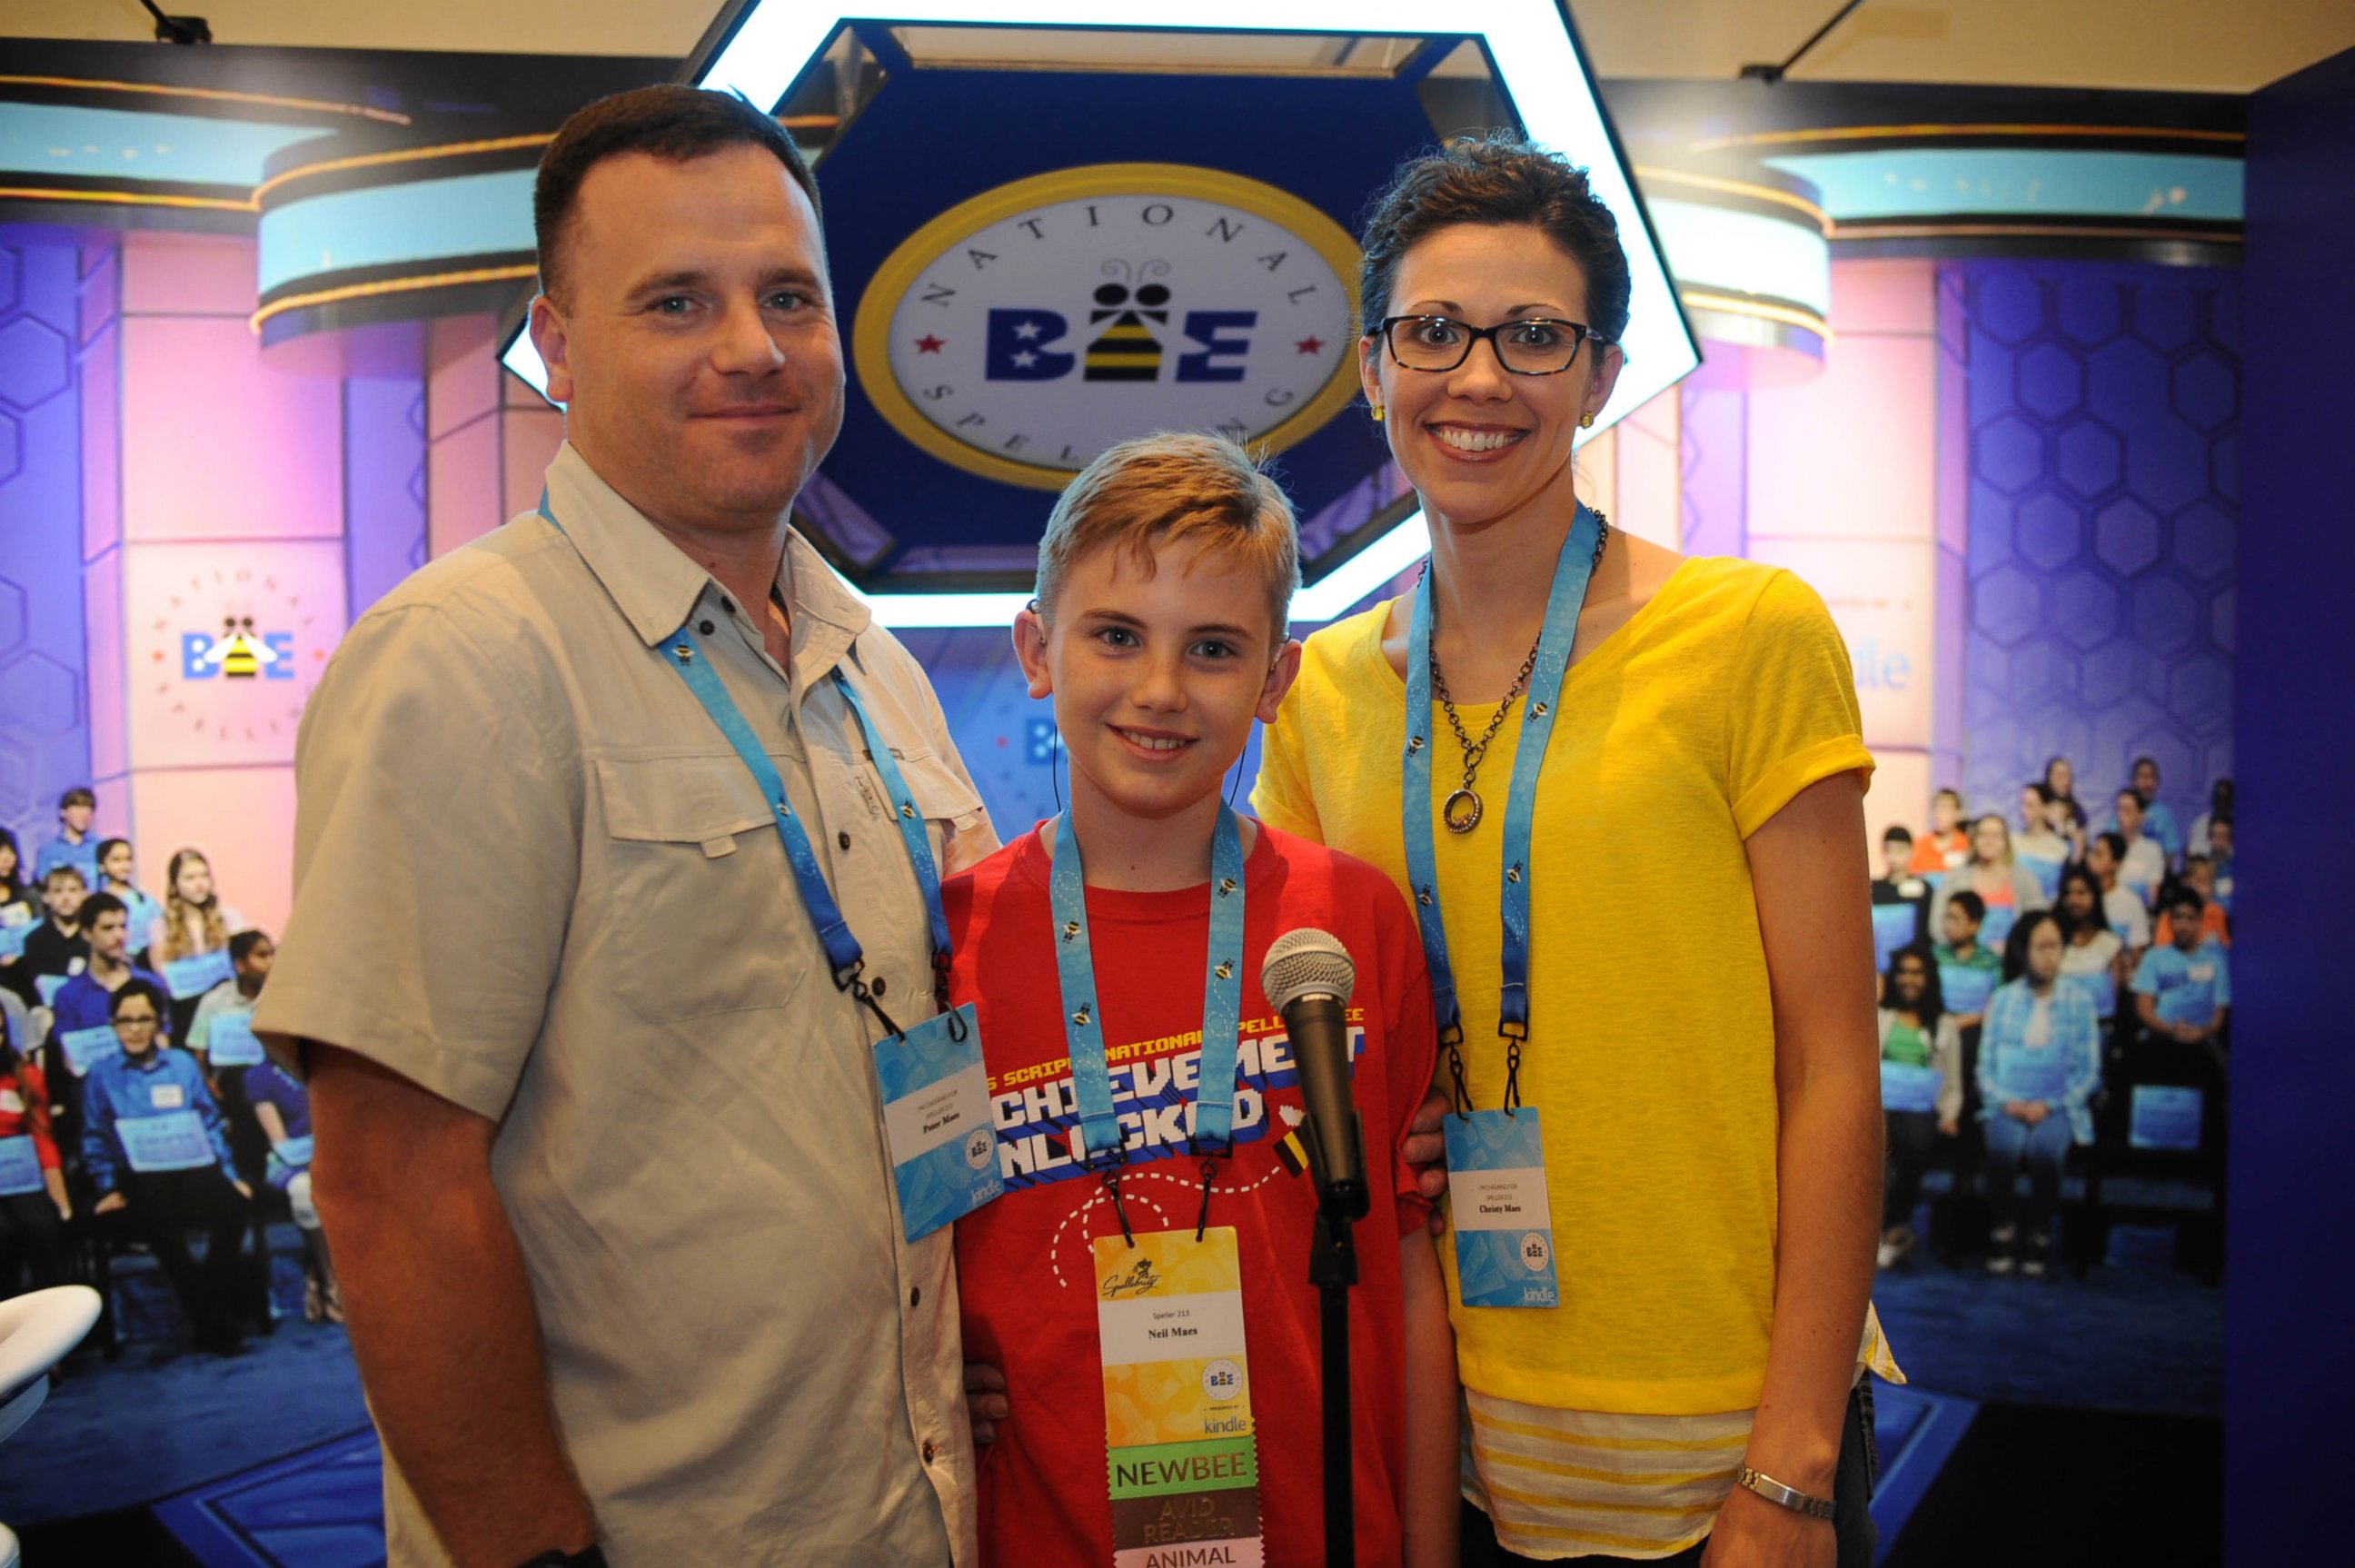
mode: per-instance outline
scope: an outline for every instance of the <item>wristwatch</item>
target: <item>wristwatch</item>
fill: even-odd
[[[517,1568],[609,1568],[599,1545],[593,1543],[581,1552],[570,1553],[551,1548],[519,1564]]]
[[[1787,1486],[1751,1467],[1743,1467],[1736,1477],[1738,1485],[1776,1505],[1814,1519],[1831,1520],[1836,1512],[1832,1499],[1818,1498]]]

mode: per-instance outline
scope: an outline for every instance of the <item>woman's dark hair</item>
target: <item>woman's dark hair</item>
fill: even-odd
[[[2066,894],[2073,885],[2082,883],[2090,894],[2090,912],[2081,928],[2105,933],[2111,929],[2105,912],[2104,894],[2098,879],[2081,861],[2066,866],[2061,875],[2051,908],[2062,924],[2064,942],[2073,942],[2081,927],[2066,912]]]
[[[0,826],[0,843],[15,854],[15,861],[5,877],[0,877],[0,904],[13,903],[29,897],[28,887],[24,879],[24,862],[21,847],[13,830]]]
[[[782,125],[737,95],[676,84],[663,84],[619,93],[591,102],[566,120],[539,162],[534,190],[534,220],[541,287],[552,296],[560,289],[562,248],[582,182],[598,163],[617,155],[640,152],[667,162],[687,162],[741,145],[763,147],[774,154],[822,218],[817,188],[806,160]]]
[[[1896,965],[1909,957],[1919,962],[1925,976],[1921,999],[1914,1008],[1921,1019],[1921,1027],[1925,1033],[1934,1036],[1939,1019],[1947,1010],[1944,1002],[1941,972],[1933,949],[1925,943],[1917,942],[1897,949],[1891,955],[1890,974],[1892,985],[1884,1006],[1895,1007],[1893,983]]]
[[[1632,280],[1614,215],[1593,192],[1586,173],[1561,156],[1500,131],[1482,137],[1459,137],[1404,163],[1375,202],[1364,229],[1360,279],[1360,316],[1368,332],[1390,314],[1397,273],[1405,253],[1437,229],[1458,225],[1530,226],[1541,229],[1577,263],[1586,282],[1588,325],[1609,343],[1620,342],[1629,323]]]
[[[0,1080],[16,1078],[25,1061],[16,1044],[5,1013],[0,1013]]]
[[[2019,916],[2007,939],[2002,969],[2002,979],[2007,983],[2020,979],[2026,973],[2026,956],[2029,944],[2036,930],[2048,923],[2061,929],[2064,944],[2066,941],[2066,928],[2052,912],[2048,909],[2030,912]]]

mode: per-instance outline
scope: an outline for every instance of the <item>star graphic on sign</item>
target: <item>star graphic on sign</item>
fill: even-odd
[[[1027,340],[1036,339],[1040,335],[1041,327],[1038,322],[1025,320],[1016,326],[1015,333],[1018,337]]]
[[[1320,352],[1322,346],[1322,339],[1313,336],[1297,341],[1296,347],[1299,354],[1311,355]]]
[[[1018,351],[1011,357],[1011,363],[1019,368],[1029,368],[1036,363],[1037,356],[1028,350]]]
[[[943,347],[943,341],[934,336],[928,334],[917,341],[917,347],[921,353],[938,354]]]

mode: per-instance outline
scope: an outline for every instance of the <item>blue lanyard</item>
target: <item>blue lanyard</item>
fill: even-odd
[[[691,608],[687,622],[663,641],[666,662],[677,671],[751,773],[771,811],[809,915],[825,949],[836,986],[873,1009],[893,1035],[903,1032],[877,1004],[863,980],[863,953],[828,885],[806,832],[792,810],[782,775],[723,685],[697,629],[697,613]],[[890,751],[853,686],[837,667],[828,674],[857,720],[889,801],[926,905],[932,956],[935,999],[943,1002],[951,946],[941,881],[921,812]],[[543,492],[539,513],[563,534]]]
[[[1114,1109],[1088,924],[1082,850],[1068,813],[1058,823],[1050,880],[1058,969],[1080,1125],[1075,1157],[1092,1168],[1099,1152],[1110,1154],[1115,1166],[1126,1162],[1125,1138]],[[1198,1061],[1195,1121],[1188,1149],[1208,1146],[1231,1147],[1238,1053],[1245,896],[1243,862],[1237,816],[1221,803],[1213,839],[1210,913],[1207,948],[1201,1047]],[[1209,1171],[1206,1160],[1204,1206],[1207,1214]]]
[[[1503,830],[1502,961],[1498,1034],[1508,1040],[1507,1108],[1518,1105],[1518,1072],[1521,1043],[1529,1035],[1528,981],[1532,827],[1537,784],[1593,568],[1602,524],[1598,515],[1582,503],[1557,560],[1538,650],[1530,672]],[[1448,1048],[1457,1110],[1471,1109],[1461,1062],[1462,1016],[1439,903],[1432,795],[1431,649],[1433,613],[1431,572],[1427,567],[1413,599],[1408,651],[1402,826],[1408,871],[1426,958],[1441,1042]]]

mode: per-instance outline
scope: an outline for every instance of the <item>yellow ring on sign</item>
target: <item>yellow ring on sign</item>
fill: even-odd
[[[904,294],[943,253],[984,228],[1043,206],[1092,197],[1161,196],[1216,201],[1263,218],[1304,241],[1342,281],[1351,323],[1357,320],[1359,248],[1348,232],[1321,209],[1279,187],[1223,171],[1176,164],[1117,163],[1077,166],[1011,182],[952,207],[919,229],[885,258],[864,292],[853,320],[852,356],[864,391],[889,424],[918,448],[981,477],[1047,490],[1061,490],[1077,472],[1019,462],[978,450],[947,434],[922,414],[901,389],[888,363],[891,320]],[[1292,414],[1251,443],[1267,453],[1280,452],[1313,435],[1360,392],[1356,357],[1344,353],[1326,385]]]

